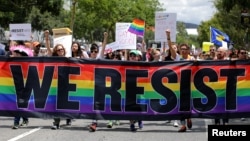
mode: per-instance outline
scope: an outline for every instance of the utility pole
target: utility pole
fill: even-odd
[[[77,0],[71,0],[71,15],[70,28],[72,32],[72,36],[73,35],[73,31],[75,18],[75,12],[76,8]]]

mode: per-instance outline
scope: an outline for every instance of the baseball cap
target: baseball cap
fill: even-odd
[[[131,54],[139,55],[138,51],[136,50],[132,50],[128,53]]]

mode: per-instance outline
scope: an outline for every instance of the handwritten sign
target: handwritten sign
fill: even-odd
[[[10,40],[32,40],[32,35],[31,24],[27,23],[23,24],[9,24],[10,32]]]
[[[177,14],[175,13],[158,12],[157,12],[155,14],[155,41],[167,42],[166,41],[167,39],[165,31],[168,29],[170,30],[171,34],[170,33],[171,39],[172,42],[176,42],[176,24]]]
[[[119,46],[119,49],[136,49],[136,35],[132,33],[129,32],[128,29],[131,24],[132,23],[116,23],[116,37],[115,35],[116,42]]]
[[[105,53],[110,52],[111,50],[111,52],[115,51],[119,49],[119,44],[118,46],[117,42],[114,42],[107,44],[105,48]]]

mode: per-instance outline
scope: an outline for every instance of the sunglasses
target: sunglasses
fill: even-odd
[[[57,49],[57,51],[63,51],[65,49],[60,48],[62,49]]]
[[[92,50],[91,53],[98,53],[98,51]]]
[[[240,54],[245,55],[247,53],[245,52],[240,52]]]

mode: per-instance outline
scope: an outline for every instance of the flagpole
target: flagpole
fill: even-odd
[[[210,41],[212,44],[211,35],[212,37],[211,33],[212,35],[211,30],[211,25],[210,28]]]
[[[146,52],[146,49],[145,44],[146,46],[144,39],[145,34],[146,30],[145,31],[146,27],[145,29],[146,21],[144,19],[144,30],[142,40],[142,48],[143,52]]]

